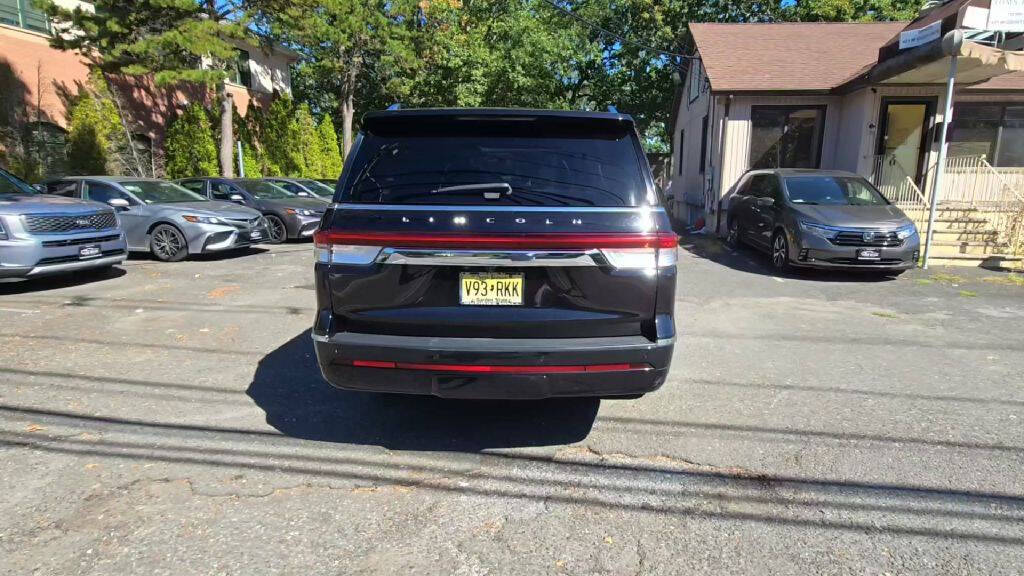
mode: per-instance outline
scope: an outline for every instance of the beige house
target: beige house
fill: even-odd
[[[690,24],[697,51],[677,94],[673,118],[672,175],[666,191],[673,214],[690,225],[703,218],[707,229],[723,231],[730,190],[747,169],[774,167],[800,167],[849,170],[871,179],[891,201],[900,205],[925,228],[937,163],[951,49],[957,53],[958,69],[951,122],[948,128],[948,158],[938,199],[939,211],[934,237],[934,257],[948,263],[1016,261],[1023,237],[1011,214],[1024,208],[1024,73],[1011,71],[1024,66],[1024,54],[1011,51],[1023,39],[962,28],[965,9],[972,1],[947,2],[911,23]],[[900,37],[928,27],[937,40],[900,49]],[[942,44],[945,37],[961,39],[955,46]]]

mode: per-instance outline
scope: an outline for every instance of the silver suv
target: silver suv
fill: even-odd
[[[113,209],[99,203],[41,194],[13,175],[0,168],[0,278],[18,278],[109,267],[123,262],[127,256],[126,240]]]

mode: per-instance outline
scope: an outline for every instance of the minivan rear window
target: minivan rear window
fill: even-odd
[[[647,187],[637,143],[631,130],[559,131],[538,124],[533,130],[521,123],[511,127],[485,124],[469,128],[454,126],[447,130],[383,131],[379,134],[364,134],[339,200],[343,202],[397,204],[560,206],[592,206],[603,207],[636,206],[647,203]]]

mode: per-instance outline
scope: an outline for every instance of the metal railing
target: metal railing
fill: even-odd
[[[977,211],[976,217],[984,218],[990,227],[998,233],[997,242],[1002,250],[1011,255],[1024,254],[1024,168],[993,167],[983,155],[947,157],[942,187],[937,202],[943,209],[969,209]],[[922,191],[893,155],[878,155],[873,158],[871,180],[888,200],[902,209],[923,230],[927,221],[931,190]],[[934,174],[935,164],[928,169],[929,176]]]
[[[873,158],[872,165],[871,181],[890,202],[906,210],[928,210],[928,201],[926,196],[893,155],[878,155]]]
[[[1013,186],[1002,173],[988,163],[984,156],[980,156],[978,164],[979,170],[979,180],[983,181],[980,198],[972,206],[984,209],[999,234],[999,240],[1005,243],[1007,251],[1010,255],[1018,255],[1024,253],[1024,192],[1019,185]]]
[[[953,156],[948,158],[945,170],[943,189],[939,200],[946,205],[983,209],[998,209],[1017,194],[1006,180],[988,163],[984,155],[972,155],[970,156]]]
[[[49,20],[42,11],[36,8],[31,4],[31,0],[15,0],[12,2],[6,2],[0,5],[0,23],[38,32],[45,33],[51,33]]]

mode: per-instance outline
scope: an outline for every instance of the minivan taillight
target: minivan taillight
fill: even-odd
[[[419,234],[335,231],[318,231],[315,236],[316,261],[325,263],[372,264],[383,248],[404,249],[428,249],[482,251],[599,251],[611,266],[618,268],[648,268],[672,266],[676,264],[677,236],[672,232],[615,234],[607,233],[554,234]]]

